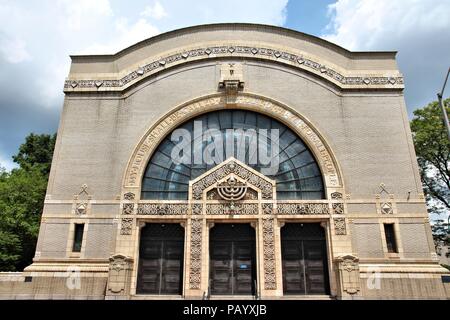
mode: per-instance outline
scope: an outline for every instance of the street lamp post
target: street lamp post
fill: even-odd
[[[450,141],[450,126],[449,121],[444,103],[442,99],[445,88],[450,72],[450,68],[449,68],[445,79],[443,87],[440,93],[437,93],[439,103],[441,107],[448,136],[448,137]]]

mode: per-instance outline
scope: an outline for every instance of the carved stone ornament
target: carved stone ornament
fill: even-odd
[[[276,279],[276,267],[275,254],[274,231],[274,218],[267,218],[263,220],[263,249],[264,257],[263,255],[264,275],[264,288],[267,290],[274,290],[277,288]]]
[[[219,88],[224,89],[226,95],[227,103],[230,104],[234,103],[237,96],[239,90],[242,90],[244,86],[244,82],[242,80],[242,65],[234,63],[226,63],[221,65],[221,78],[219,84]]]
[[[244,198],[246,194],[247,190],[247,186],[245,182],[243,183],[238,181],[234,176],[230,176],[225,182],[219,183],[217,185],[217,189],[218,193],[223,200],[234,201],[240,200]]]
[[[331,195],[331,199],[335,200],[339,200],[344,198],[343,197],[342,193],[338,192],[333,192]]]
[[[194,60],[223,57],[235,57],[239,56],[248,57],[254,57],[260,59],[275,60],[278,62],[306,70],[326,79],[331,81],[341,87],[366,86],[385,88],[387,86],[398,86],[403,87],[403,77],[398,73],[387,75],[370,75],[355,73],[349,75],[345,75],[329,66],[325,66],[326,62],[313,60],[312,58],[303,56],[302,54],[285,51],[280,51],[271,48],[231,44],[233,45],[227,45],[213,46],[194,48],[182,52],[170,53],[166,56],[160,57],[149,63],[138,67],[124,76],[118,79],[70,79],[65,81],[64,91],[73,91],[91,89],[96,91],[101,90],[121,90],[144,78],[163,70],[169,65],[177,65],[189,62],[189,60]]]
[[[273,204],[267,203],[263,203],[262,206],[262,210],[263,214],[264,214],[268,215],[273,214]]]
[[[332,205],[333,213],[336,214],[343,214],[344,212],[344,204],[342,203],[333,203]]]
[[[278,214],[283,215],[297,215],[318,214],[329,214],[329,208],[327,203],[277,203],[277,210]]]
[[[339,277],[341,290],[345,293],[349,295],[353,295],[357,294],[360,290],[359,260],[356,256],[350,255],[345,255],[337,258],[339,269]]]
[[[206,214],[209,215],[258,215],[258,204],[254,203],[237,203],[231,202],[227,204],[206,204]]]
[[[150,203],[138,203],[137,214],[140,215],[183,215],[188,213],[189,205],[182,203],[172,204]]]
[[[134,204],[132,203],[127,203],[123,204],[123,211],[122,211],[124,215],[128,215],[133,214],[134,208]]]
[[[87,214],[88,210],[88,204],[92,197],[89,194],[87,190],[88,188],[87,184],[83,184],[80,188],[80,190],[77,195],[76,193],[74,196],[74,213],[77,215],[83,215]]]
[[[196,203],[198,204],[193,204],[192,207],[192,214],[197,215],[202,214],[202,210],[203,206],[204,205],[200,204]]]
[[[126,256],[118,254],[118,255],[111,256],[109,259],[110,264],[109,265],[109,270],[113,270],[114,271],[119,272],[126,269],[129,264],[132,260],[130,257],[126,257]]]
[[[200,289],[201,285],[201,266],[202,244],[202,227],[203,227],[201,219],[191,219],[191,231],[190,238],[191,236],[190,251],[190,260],[189,281],[189,285],[190,289]]]
[[[345,218],[335,218],[333,219],[334,223],[335,234],[338,235],[346,235],[346,227]]]
[[[384,214],[391,214],[393,213],[393,209],[392,204],[388,202],[385,202],[381,204],[380,209],[381,207],[381,212]]]
[[[121,221],[121,227],[120,234],[123,235],[131,235],[132,233],[133,222],[133,218],[122,218]]]
[[[129,193],[125,193],[124,196],[124,200],[134,200],[135,198],[135,194],[131,192],[127,192]]]
[[[130,271],[133,260],[132,258],[119,254],[110,257],[109,260],[108,288],[107,293],[115,295],[125,293],[126,286],[130,279]]]
[[[197,181],[194,182],[192,186],[192,198],[195,200],[201,200],[205,189],[217,183],[231,174],[230,178],[222,187],[221,183],[217,186],[222,188],[220,196],[229,199],[233,197],[241,199],[245,194],[248,189],[241,184],[238,184],[235,178],[231,179],[234,175],[244,180],[249,184],[261,190],[262,198],[265,199],[273,199],[273,187],[272,183],[251,171],[246,165],[241,163],[233,158],[231,158],[223,164],[218,165],[203,177]]]
[[[76,205],[76,211],[75,211],[77,215],[82,215],[86,214],[87,210],[87,203],[80,203]]]

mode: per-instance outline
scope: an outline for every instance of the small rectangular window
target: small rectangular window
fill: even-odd
[[[82,243],[84,230],[84,224],[75,224],[74,237],[74,239],[72,251],[75,252],[81,252]]]
[[[389,253],[396,253],[398,252],[395,234],[394,225],[395,224],[384,224],[385,235],[386,239],[387,248]]]

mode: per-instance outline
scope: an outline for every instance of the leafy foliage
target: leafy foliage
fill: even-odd
[[[436,220],[435,220],[432,226],[432,232],[436,247],[443,246],[449,246],[450,244],[449,229],[449,225],[447,221],[440,219]]]
[[[20,146],[18,154],[12,158],[21,166],[8,173],[4,170],[0,171],[0,270],[7,271],[21,270],[31,263],[34,254],[39,227],[41,214],[43,209],[47,183],[56,135],[40,135],[30,134],[26,139],[25,143]]]
[[[450,144],[444,124],[441,110],[439,105],[436,101],[423,108],[414,111],[414,117],[411,122],[411,128],[413,132],[414,145],[416,150],[420,171],[426,197],[431,213],[437,213],[448,212],[450,209]],[[446,106],[450,106],[450,98],[445,101]],[[446,107],[448,115],[450,112],[450,108]]]
[[[411,122],[411,126],[415,148],[425,195],[430,213],[435,215],[448,214],[450,210],[450,143],[443,118],[442,111],[437,101],[428,104],[425,108],[414,110],[414,117]],[[450,245],[449,230],[449,226],[447,221],[442,219],[436,219],[433,224],[432,229],[435,242],[437,246],[446,245]],[[446,99],[444,103],[448,115],[450,112],[450,99]]]
[[[53,154],[54,147],[56,139],[56,134],[50,135],[43,134],[39,135],[31,133],[31,134],[27,136],[25,142],[19,147],[19,151],[17,155],[13,156],[13,160],[20,165],[20,168],[27,169],[35,165],[41,165],[42,173],[48,174],[50,171],[51,162]]]

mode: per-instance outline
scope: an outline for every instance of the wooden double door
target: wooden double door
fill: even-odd
[[[256,285],[256,270],[255,253],[256,249],[255,230],[248,224],[216,224],[210,231],[210,241],[209,245],[210,261],[210,275],[209,290],[212,295],[255,295]]]
[[[182,294],[183,271],[184,251],[184,228],[179,224],[166,224],[152,223],[147,225],[141,230],[140,251],[138,272],[137,291],[138,294],[156,294],[160,295],[169,294]]]
[[[319,224],[313,223],[307,223],[303,224],[297,223],[286,223],[281,230],[281,242],[282,256],[283,288],[284,294],[314,295],[315,294],[329,294],[329,284],[326,243],[324,230]]]

